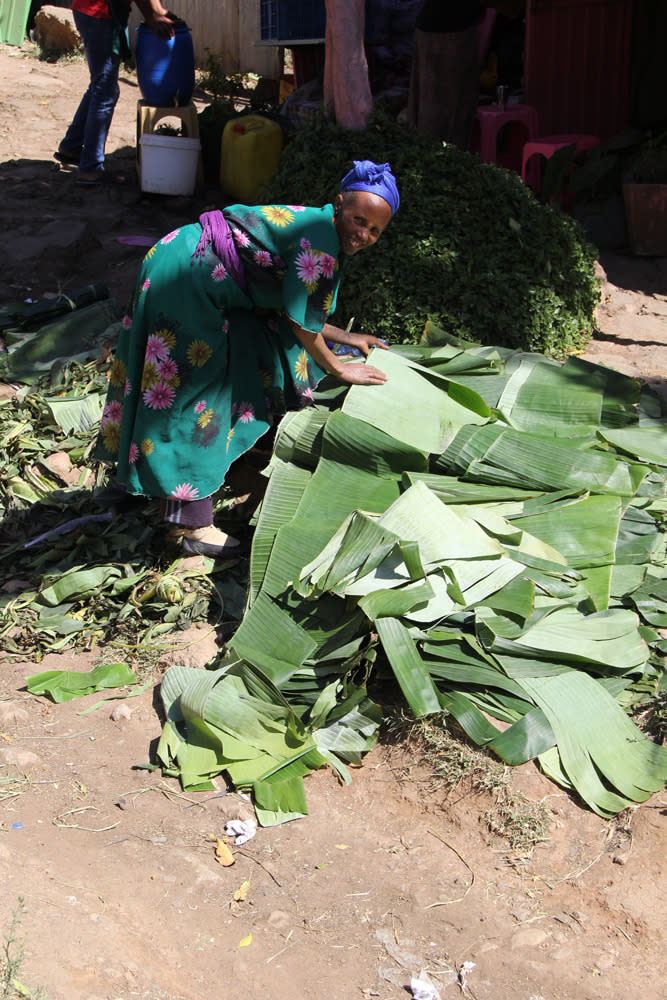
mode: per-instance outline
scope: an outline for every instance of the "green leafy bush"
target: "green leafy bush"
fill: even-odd
[[[561,357],[582,348],[592,334],[594,310],[600,297],[594,270],[595,253],[577,223],[559,210],[540,204],[516,173],[481,163],[477,157],[415,133],[378,110],[365,131],[345,131],[323,116],[295,134],[284,150],[280,167],[262,194],[264,203],[321,204],[332,201],[353,158],[391,162],[401,192],[401,207],[373,251],[348,260],[333,321],[344,327],[353,316],[355,329],[380,335],[393,343],[417,342],[429,315],[440,328],[464,338]]]

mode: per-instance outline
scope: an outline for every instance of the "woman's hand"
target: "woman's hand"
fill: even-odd
[[[346,384],[355,385],[379,385],[384,384],[387,380],[386,374],[371,365],[359,362],[347,362],[339,366],[333,373],[338,380]]]
[[[162,4],[160,0],[136,0],[136,4],[143,16],[149,28],[160,38],[168,39],[174,36],[174,26],[168,11]]]
[[[305,330],[292,321],[292,326],[296,337],[310,356],[319,366],[322,370],[327,372],[345,384],[372,385],[380,385],[387,381],[387,376],[378,369],[362,362],[344,362],[327,347],[323,334]],[[326,325],[324,329],[327,333],[332,329],[335,334],[344,333],[346,338],[363,336],[340,331],[334,327]],[[335,342],[350,343],[349,339],[343,340],[335,340]],[[369,353],[370,343],[364,353]],[[379,339],[370,337],[371,342]]]
[[[384,349],[388,349],[388,345],[382,340],[374,335],[357,333],[349,330],[343,330],[330,324],[325,324],[322,330],[322,334],[325,340],[338,344],[348,346],[358,351],[366,357],[372,347],[378,347]]]
[[[352,339],[351,345],[361,351],[364,356],[367,356],[372,347],[378,347],[385,350],[389,349],[388,344],[376,336],[368,334],[356,334],[351,334]]]

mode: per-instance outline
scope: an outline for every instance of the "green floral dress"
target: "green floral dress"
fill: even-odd
[[[340,274],[338,237],[333,224],[333,207],[233,206],[224,209],[248,281],[245,291],[238,286],[210,247],[201,258],[192,259],[203,230],[197,222],[166,235],[145,256],[137,283],[132,320],[126,318],[111,370],[109,390],[97,445],[96,458],[117,463],[117,477],[131,492],[155,497],[194,500],[212,495],[222,484],[229,465],[250,448],[284,412],[310,403],[313,389],[324,374],[295,338],[289,318],[309,331],[319,332],[335,307]]]

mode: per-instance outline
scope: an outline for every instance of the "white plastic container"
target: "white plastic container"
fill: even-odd
[[[142,135],[139,140],[141,146],[139,167],[140,177],[140,187],[143,192],[171,195],[192,195],[196,185],[197,173],[201,144],[199,139],[153,133]]]

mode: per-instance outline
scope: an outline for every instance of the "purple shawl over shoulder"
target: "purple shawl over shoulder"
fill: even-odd
[[[202,234],[192,257],[192,262],[202,259],[209,246],[239,287],[244,290],[247,285],[243,264],[238,253],[231,230],[223,214],[220,210],[202,213],[199,219],[202,230]]]

